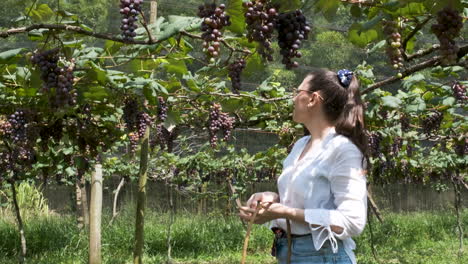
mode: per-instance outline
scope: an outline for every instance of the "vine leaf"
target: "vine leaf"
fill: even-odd
[[[24,50],[26,50],[23,48],[20,48],[16,49],[10,50],[3,52],[1,52],[0,55],[0,64],[12,64],[16,62],[15,58],[16,59],[17,59],[21,56],[17,56]]]
[[[348,39],[354,44],[360,47],[365,47],[365,46],[378,38],[378,34],[377,30],[373,29],[368,29],[370,30],[363,31],[362,25],[357,23],[355,23],[349,28],[348,35]]]
[[[227,29],[234,33],[241,34],[244,32],[246,23],[245,22],[244,14],[242,4],[242,0],[230,0],[228,4],[226,10],[226,12],[230,17],[231,24]]]

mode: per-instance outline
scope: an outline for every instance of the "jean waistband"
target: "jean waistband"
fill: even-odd
[[[272,227],[271,229],[273,233],[274,233],[276,238],[287,238],[287,232],[281,228],[277,227]],[[306,233],[308,234],[291,234],[291,238],[296,238],[300,237],[311,236],[311,233]]]

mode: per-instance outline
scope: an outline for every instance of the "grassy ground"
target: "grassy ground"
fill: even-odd
[[[465,253],[461,257],[457,257],[459,243],[457,238],[456,219],[453,212],[426,212],[422,213],[396,214],[384,213],[385,222],[382,224],[372,221],[373,242],[379,262],[374,259],[371,248],[371,237],[369,224],[361,236],[356,239],[358,249],[356,251],[359,263],[408,263],[441,264],[468,263],[468,229],[464,236]],[[245,231],[239,220],[235,217],[224,218],[217,214],[200,216],[187,214],[178,214],[172,229],[172,251],[173,263],[239,263]],[[80,232],[76,227],[74,216],[51,216],[47,217],[30,217],[25,220],[28,246],[28,256],[27,263],[87,263],[87,238],[85,232]],[[134,212],[128,211],[119,216],[112,226],[108,225],[109,217],[105,216],[103,220],[102,246],[104,263],[131,263],[134,229]],[[145,263],[165,263],[167,251],[166,233],[169,216],[148,211],[145,228]],[[0,263],[16,263],[19,250],[19,236],[12,217],[0,217]],[[255,226],[249,245],[248,263],[272,264],[276,261],[269,254],[272,238],[270,231],[261,226]],[[468,210],[462,214],[463,226],[468,226]]]

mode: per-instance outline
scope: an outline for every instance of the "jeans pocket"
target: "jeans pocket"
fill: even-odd
[[[314,246],[312,238],[306,237],[300,237],[302,238],[295,239],[293,240],[292,247],[292,254],[296,256],[318,256],[322,255],[322,250],[317,251]]]

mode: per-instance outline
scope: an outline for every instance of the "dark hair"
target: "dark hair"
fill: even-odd
[[[308,74],[311,76],[309,91],[320,91],[321,96],[324,98],[323,104],[323,108],[325,115],[329,122],[335,124],[335,129],[337,133],[347,137],[360,149],[363,154],[363,160],[367,161],[367,167],[369,166],[368,143],[368,137],[365,131],[365,123],[364,119],[365,107],[362,101],[359,89],[359,82],[354,74],[349,86],[345,88],[340,82],[336,73],[327,69],[321,69]]]

